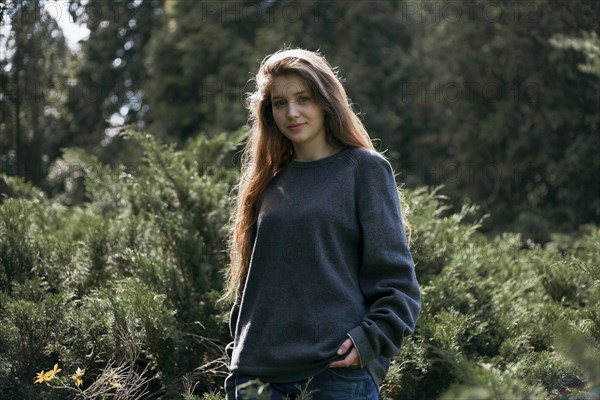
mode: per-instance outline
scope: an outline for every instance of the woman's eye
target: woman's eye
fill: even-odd
[[[273,105],[278,108],[282,107],[284,104],[283,100],[275,100],[277,101],[273,102]]]
[[[301,96],[300,98],[299,96],[298,102],[301,103],[305,103],[309,101],[311,99],[307,96]]]

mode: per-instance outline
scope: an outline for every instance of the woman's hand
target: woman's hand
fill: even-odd
[[[348,354],[344,359],[334,362],[329,365],[330,368],[346,368],[352,366],[360,366],[360,361],[358,352],[354,346],[351,339],[346,339],[338,350],[338,355],[342,355],[351,350]]]

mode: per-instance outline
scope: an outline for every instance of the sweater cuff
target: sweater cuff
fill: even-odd
[[[347,334],[349,336],[358,352],[360,361],[363,368],[367,365],[377,357],[373,348],[369,342],[366,334],[362,326],[358,326],[352,330]]]

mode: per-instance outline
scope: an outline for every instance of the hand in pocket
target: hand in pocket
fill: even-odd
[[[342,355],[348,353],[344,359],[334,362],[329,365],[330,368],[347,368],[351,366],[360,366],[360,361],[359,354],[357,350],[354,346],[352,340],[349,338],[345,340],[338,350],[337,354]]]

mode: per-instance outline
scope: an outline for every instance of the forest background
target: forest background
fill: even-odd
[[[413,227],[413,251],[424,296],[424,309],[415,335],[407,339],[382,389],[383,399],[597,398],[600,384],[600,151],[600,2],[593,0],[201,1],[181,0],[5,0],[0,7],[0,399],[89,398],[219,398],[225,370],[222,346],[230,340],[227,324],[228,306],[216,301],[223,286],[225,237],[239,170],[239,150],[248,132],[244,96],[263,57],[286,45],[321,51],[338,71],[377,148],[390,159],[409,209],[405,210]],[[70,49],[59,24],[61,17],[89,29],[89,37]]]

